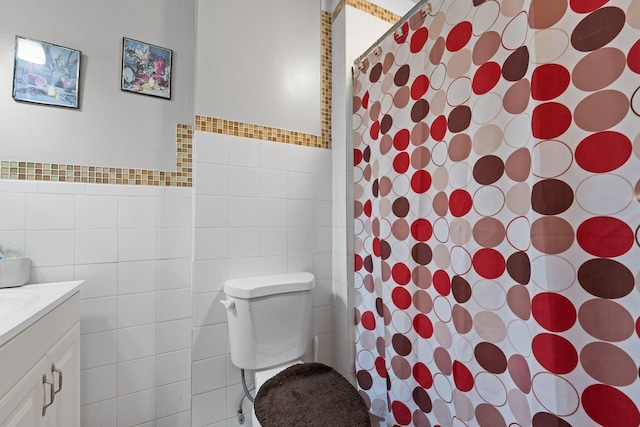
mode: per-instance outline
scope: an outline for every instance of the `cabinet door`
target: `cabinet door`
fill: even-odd
[[[54,404],[51,408],[51,412],[47,414],[47,426],[70,427],[80,427],[80,334],[79,323],[76,323],[52,349],[49,353],[49,365],[47,371],[53,377],[55,392]]]
[[[50,389],[48,384],[43,384],[43,374],[47,371],[48,359],[43,357],[31,370],[0,402],[0,427],[37,427],[46,426],[42,413],[45,398],[48,404],[51,398],[49,391]],[[48,376],[46,380],[50,381],[52,377]]]

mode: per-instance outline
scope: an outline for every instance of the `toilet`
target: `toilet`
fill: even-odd
[[[315,276],[308,272],[293,273],[229,280],[225,282],[224,291],[226,300],[222,301],[227,310],[228,326],[231,360],[234,365],[242,369],[254,371],[255,395],[266,381],[292,365],[302,363],[301,357],[308,351],[311,338],[312,296],[315,285]],[[254,411],[252,411],[253,427],[260,427]]]

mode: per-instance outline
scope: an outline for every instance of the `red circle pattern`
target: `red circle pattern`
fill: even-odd
[[[468,1],[437,2],[427,16],[420,11],[380,46],[382,54],[370,54],[361,69],[354,69],[353,120],[354,207],[356,230],[354,262],[356,335],[355,374],[358,389],[373,413],[395,426],[594,426],[640,426],[640,282],[640,193],[640,0],[528,0],[524,2]]]

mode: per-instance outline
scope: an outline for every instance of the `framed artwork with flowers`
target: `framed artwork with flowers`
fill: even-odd
[[[78,108],[79,84],[81,52],[76,50],[37,40],[16,36],[12,95],[14,100],[65,107]]]
[[[123,37],[121,89],[125,91],[154,96],[167,99],[171,99],[171,72],[172,50],[147,43],[131,39]]]

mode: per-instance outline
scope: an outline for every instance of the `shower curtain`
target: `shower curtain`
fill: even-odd
[[[356,354],[355,371],[358,388],[373,414],[385,418],[388,426],[640,426],[640,290],[640,0],[432,0],[430,10],[415,14],[353,69]]]

